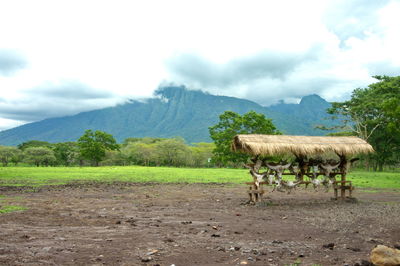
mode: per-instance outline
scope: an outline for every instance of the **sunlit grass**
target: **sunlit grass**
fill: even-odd
[[[183,183],[232,183],[236,184],[252,181],[247,169],[204,168],[183,168],[161,167],[123,166],[117,167],[0,167],[0,186],[30,186],[59,185],[74,182],[130,182]],[[400,173],[390,172],[379,172],[353,171],[348,176],[348,180],[353,181],[353,185],[360,188],[387,188],[400,189]]]
[[[12,205],[9,205],[5,206],[0,206],[0,214],[13,212],[18,211],[22,211],[27,209],[27,208],[20,206]]]

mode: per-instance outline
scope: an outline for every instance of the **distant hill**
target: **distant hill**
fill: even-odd
[[[276,105],[265,107],[248,100],[231,97],[213,95],[200,91],[188,90],[183,87],[170,86],[158,89],[155,93],[155,97],[143,102],[131,100],[127,103],[108,108],[79,113],[77,115],[46,119],[41,121],[27,124],[0,132],[0,145],[16,145],[29,140],[39,140],[53,142],[75,141],[83,134],[86,129],[101,130],[110,133],[120,142],[129,137],[168,137],[181,136],[189,143],[210,141],[208,127],[217,123],[219,115],[225,111],[230,110],[242,114],[252,110],[263,114],[272,119],[277,128],[286,134],[297,135],[322,135],[327,133],[313,127],[318,124],[327,124],[326,117],[326,108],[331,107],[329,103],[317,95],[304,96],[299,104],[290,104],[280,103]]]

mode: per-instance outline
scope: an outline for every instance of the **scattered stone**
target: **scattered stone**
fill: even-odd
[[[241,214],[240,213],[236,213],[236,216],[241,216]]]
[[[164,242],[168,242],[171,243],[175,241],[171,238],[168,238],[164,240]]]
[[[334,243],[330,243],[328,244],[324,244],[323,247],[324,248],[328,249],[333,250],[333,249],[335,245]]]
[[[353,265],[355,266],[374,266],[372,263],[366,260],[361,260],[361,262],[358,262]]]
[[[273,239],[272,244],[283,244],[283,242],[279,240],[274,240]]]
[[[400,249],[400,244],[396,244],[395,243],[394,248],[399,249]]]
[[[348,247],[346,248],[355,252],[359,252],[362,250],[360,248]]]
[[[260,252],[256,249],[252,249],[252,253],[255,255],[260,255]]]
[[[192,224],[192,221],[182,221],[181,224]]]
[[[369,238],[367,241],[371,243],[377,244],[381,244],[384,242],[381,240],[377,239]]]
[[[211,237],[220,237],[220,235],[218,234],[212,234]]]
[[[297,256],[301,258],[305,257],[305,255],[301,253]]]
[[[213,226],[211,227],[215,230],[218,230],[218,227],[217,226]]]
[[[242,248],[240,246],[236,246],[234,247],[235,251],[238,251]]]
[[[118,222],[117,220],[115,224],[119,224],[123,223],[119,220]]]
[[[225,248],[223,247],[217,247],[216,249],[217,251],[221,251],[225,252]]]
[[[156,254],[158,252],[160,252],[158,250],[154,249],[146,253],[146,256],[148,256]]]
[[[373,249],[370,256],[370,259],[373,264],[378,265],[391,266],[400,265],[400,250],[387,247],[383,245],[379,245]]]
[[[141,258],[141,261],[144,262],[150,262],[152,259],[152,257],[148,256],[150,257],[145,257]]]
[[[263,250],[260,252],[261,253],[259,254],[264,256],[268,254],[267,251]]]
[[[242,261],[241,260],[240,265],[247,265],[249,263],[246,261]]]
[[[269,260],[268,258],[268,262],[272,262],[274,260],[270,258]]]
[[[44,247],[43,250],[47,252],[51,250],[53,248],[51,247]]]
[[[251,261],[255,261],[256,260],[252,257],[248,257],[247,260]]]
[[[235,231],[234,234],[243,234],[243,232],[237,231]]]

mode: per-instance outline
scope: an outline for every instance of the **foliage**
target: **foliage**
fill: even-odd
[[[339,103],[333,103],[331,108],[328,109],[328,113],[334,118],[340,118],[342,123],[335,127],[344,131],[350,132],[368,141],[374,148],[376,152],[369,157],[374,163],[374,168],[382,171],[385,164],[392,163],[396,163],[400,149],[400,76],[395,77],[381,76],[375,76],[378,82],[371,84],[366,88],[359,88],[353,91],[351,99],[347,101]]]
[[[190,151],[182,138],[171,138],[173,139],[168,139],[158,142],[156,146],[157,146],[158,155],[159,161],[161,165],[178,166],[187,164],[188,155]]]
[[[86,159],[92,161],[93,165],[98,166],[100,161],[104,158],[106,154],[106,150],[115,150],[119,149],[119,147],[115,140],[113,136],[105,132],[97,130],[94,132],[91,130],[86,130],[84,134],[79,138],[78,143],[79,148],[81,156]]]
[[[80,154],[78,145],[74,142],[66,142],[64,143],[60,143],[54,144],[54,149],[53,149],[56,159],[57,163],[55,164],[60,165],[69,166],[74,164],[79,161]]]
[[[24,161],[35,165],[38,167],[41,165],[44,166],[48,166],[55,163],[56,159],[55,155],[54,157],[54,153],[51,149],[44,147],[30,147],[25,149],[24,154]]]
[[[230,162],[237,164],[239,163],[246,162],[249,156],[247,154],[239,153],[235,153],[231,151],[231,143],[234,136],[238,134],[280,134],[280,133],[273,124],[271,119],[267,119],[264,115],[251,111],[243,115],[240,115],[231,111],[227,111],[219,116],[219,123],[209,128],[210,135],[216,146],[213,152],[215,161],[221,165],[225,165]]]
[[[215,147],[214,143],[207,143],[201,142],[203,143],[194,143],[194,146],[190,147],[191,153],[192,156],[190,165],[194,166],[195,167],[206,167],[211,166],[211,159],[213,155],[212,152],[215,148]]]
[[[129,144],[122,148],[122,153],[126,159],[129,163],[130,164],[144,165],[146,166],[153,165],[157,161],[156,148],[154,144],[145,143],[137,141],[135,142],[130,142]]]
[[[36,147],[44,147],[51,148],[52,146],[52,144],[48,142],[44,141],[32,140],[25,142],[18,145],[17,147],[21,150],[23,151],[27,149],[27,148]]]
[[[16,147],[2,146],[0,146],[0,160],[3,166],[7,166],[10,161],[17,161],[14,159],[18,158],[18,156],[20,152]]]
[[[122,166],[127,164],[126,161],[126,160],[123,155],[119,150],[106,150],[105,158],[100,162],[100,165],[105,166]]]

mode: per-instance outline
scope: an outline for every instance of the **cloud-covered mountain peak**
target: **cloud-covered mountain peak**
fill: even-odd
[[[313,104],[322,105],[329,105],[329,103],[324,99],[318,95],[316,94],[312,94],[307,96],[302,97],[302,98],[299,104],[302,105],[310,105],[312,106]]]

